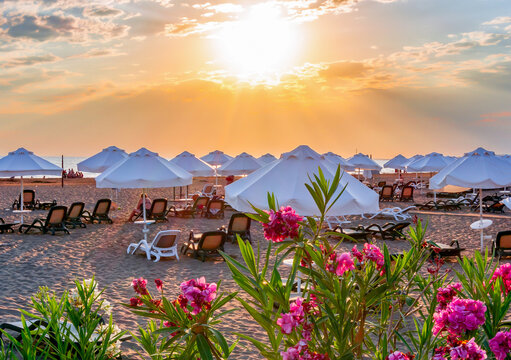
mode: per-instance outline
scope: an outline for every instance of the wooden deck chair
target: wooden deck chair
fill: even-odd
[[[23,205],[24,209],[31,210],[35,209],[36,201],[35,194],[35,190],[26,189],[24,190],[23,191]],[[20,210],[21,206],[21,195],[19,195],[18,199],[15,200],[12,205],[12,209]]]
[[[161,198],[154,200],[151,204],[151,208],[145,210],[147,211],[146,216],[147,220],[163,221],[163,222],[168,221],[167,216],[168,211],[167,210],[167,206],[168,202],[167,199]],[[133,220],[134,221],[144,216],[142,212],[136,216]]]
[[[182,231],[179,230],[165,230],[157,233],[150,245],[143,239],[137,243],[133,243],[128,246],[127,251],[128,254],[134,254],[138,250],[145,251],[148,260],[150,260],[153,255],[155,258],[154,262],[158,262],[161,257],[170,257],[174,256],[179,262],[178,250],[177,252],[178,241],[178,237]]]
[[[202,215],[207,218],[224,218],[225,214],[224,211],[225,203],[223,200],[219,199],[212,199],[208,201],[206,208],[203,212]]]
[[[495,240],[493,246],[493,255],[499,258],[503,256],[511,255],[511,231],[507,230],[509,231],[504,231],[498,232]]]
[[[413,201],[413,196],[414,188],[411,186],[404,186],[402,189],[401,194],[399,200],[401,202]]]
[[[380,235],[383,240],[388,239],[392,240],[401,239],[407,239],[403,233],[404,229],[406,229],[410,224],[410,222],[406,222],[394,223],[389,222],[381,226],[377,224],[372,224],[366,227],[365,226],[365,231],[369,232],[375,235]]]
[[[170,207],[168,212],[172,214],[177,217],[185,217],[190,216],[193,218],[197,215],[201,215],[209,202],[209,198],[204,196],[200,196],[195,199],[194,203],[183,208],[177,208],[174,206]]]
[[[74,229],[77,225],[81,228],[86,228],[86,224],[82,221],[82,215],[84,208],[85,204],[82,202],[75,202],[73,203],[72,203],[68,210],[67,216],[66,219],[65,224],[73,228]]]
[[[236,213],[231,216],[228,227],[226,230],[227,234],[227,240],[229,240],[234,243],[238,234],[242,239],[247,240],[251,243],[251,233],[250,235],[251,220],[248,216],[243,213]]]
[[[380,193],[380,201],[393,201],[394,199],[394,190],[393,186],[389,185],[385,185],[381,188]]]
[[[212,231],[201,233],[194,234],[193,230],[190,233],[188,242],[184,243],[181,248],[181,252],[186,255],[189,249],[191,250],[194,258],[200,257],[203,262],[205,261],[207,255],[219,255],[218,250],[224,251],[224,244],[227,238],[226,232],[219,230],[215,231]]]
[[[82,218],[87,222],[93,224],[96,220],[98,223],[102,223],[104,221],[112,225],[113,221],[108,217],[112,201],[109,199],[102,199],[98,200],[92,213],[86,210],[84,210],[82,214]]]
[[[30,230],[35,229],[40,231],[44,234],[51,232],[54,236],[56,231],[62,231],[67,234],[69,234],[69,232],[65,225],[66,218],[67,214],[67,207],[63,206],[55,206],[50,209],[46,218],[35,219],[31,225],[24,224],[20,225],[19,230],[20,234],[25,229],[24,234],[28,233]]]

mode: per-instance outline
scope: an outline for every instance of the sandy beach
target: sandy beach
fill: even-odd
[[[152,279],[161,278],[164,283],[165,294],[171,298],[179,294],[179,284],[191,278],[205,276],[208,282],[222,281],[221,290],[227,292],[238,291],[237,287],[230,277],[229,269],[221,259],[210,259],[204,263],[184,255],[180,260],[163,260],[157,263],[149,261],[142,255],[130,256],[125,253],[128,245],[141,239],[141,225],[126,222],[127,217],[137,202],[141,190],[122,190],[118,195],[119,210],[112,211],[113,225],[87,225],[87,229],[71,229],[71,235],[0,234],[0,294],[0,318],[2,322],[19,320],[19,308],[28,308],[28,302],[39,286],[47,286],[59,293],[73,286],[73,280],[95,276],[100,286],[106,288],[105,297],[115,305],[113,313],[115,321],[125,330],[136,331],[137,319],[142,326],[146,320],[137,318],[119,304],[128,301],[133,294],[130,283],[133,278],[144,277],[152,283]],[[470,257],[479,246],[479,233],[470,229],[469,224],[477,220],[477,214],[459,211],[450,213],[417,211],[417,215],[428,223],[427,238],[436,242],[448,243],[456,238],[466,250],[463,254]],[[97,199],[108,197],[115,199],[115,193],[109,189],[96,189],[93,179],[67,179],[64,188],[60,187],[60,180],[33,179],[25,181],[25,189],[35,189],[37,198],[43,200],[57,200],[58,204],[69,205],[75,201],[83,201],[91,211]],[[215,229],[228,223],[231,212],[226,212],[226,219],[185,219],[169,218],[169,222],[150,225],[150,239],[161,229],[181,229],[180,243],[187,239],[190,230],[206,231]],[[19,214],[13,214],[10,208],[13,201],[19,194],[19,180],[2,180],[0,184],[0,216],[7,221],[19,220]],[[236,311],[224,319],[224,331],[248,333],[252,335],[262,334],[261,330],[249,322],[241,311]],[[505,215],[484,215],[494,222],[486,233],[494,236],[498,231],[510,229],[511,216]],[[245,342],[241,342],[232,359],[260,359],[258,353]],[[138,359],[136,342],[129,341],[123,344],[124,359]],[[265,250],[267,244],[259,224],[253,224],[252,232],[254,241]],[[148,194],[151,199],[162,197],[172,199],[174,194],[172,189],[149,189]],[[351,225],[376,223],[383,224],[390,219],[362,220],[358,217],[350,217]],[[392,252],[408,248],[406,241],[385,241]],[[225,252],[239,259],[240,255],[237,245],[227,243]],[[29,223],[35,218],[44,217],[46,211],[34,211],[25,216],[25,222]],[[208,179],[198,178],[189,189],[191,193],[201,188]],[[390,203],[381,203],[381,206],[407,206],[410,204]],[[427,199],[424,195],[417,194],[415,199],[418,203]],[[457,266],[455,261],[448,261],[446,266]],[[350,242],[341,246],[347,249],[353,247]],[[229,306],[238,308],[236,301]]]

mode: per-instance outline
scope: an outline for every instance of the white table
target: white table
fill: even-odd
[[[299,271],[297,271],[295,281],[296,279],[297,289],[297,296],[301,296],[301,289],[302,283],[301,279],[302,273]],[[294,259],[285,259],[282,263],[282,264],[291,268],[292,268]]]
[[[480,230],[481,236],[481,252],[483,252],[484,244],[484,238],[485,240],[484,233],[484,229],[485,229],[492,225],[492,221],[488,219],[482,219],[475,222],[470,225],[470,228],[474,230]]]

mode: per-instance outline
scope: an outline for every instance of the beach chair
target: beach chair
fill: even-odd
[[[195,199],[194,203],[183,208],[177,208],[174,206],[170,207],[168,212],[172,214],[177,217],[185,217],[190,216],[193,218],[197,215],[203,214],[202,213],[209,202],[209,198],[204,196],[200,196]]]
[[[112,201],[109,199],[101,199],[97,201],[97,202],[92,213],[86,210],[84,210],[82,214],[82,218],[87,222],[93,224],[96,220],[98,223],[102,223],[104,221],[112,225],[113,221],[108,217]]]
[[[503,256],[511,255],[511,231],[500,231],[502,232],[498,232],[493,244],[493,256],[495,256],[499,258]]]
[[[225,214],[224,213],[224,206],[225,202],[223,200],[219,199],[213,199],[209,200],[205,209],[201,215],[207,218],[224,218]]]
[[[223,230],[227,232],[227,240],[229,240],[234,243],[238,234],[241,239],[248,240],[251,244],[251,233],[250,235],[251,220],[248,216],[243,213],[234,213],[231,217],[229,223],[228,228]]]
[[[379,201],[393,201],[394,199],[394,190],[393,186],[389,185],[385,185],[381,188],[380,192],[380,196]]]
[[[215,193],[215,186],[212,184],[205,184],[202,190],[202,191],[199,192],[199,196],[211,198]]]
[[[420,210],[446,210],[445,202],[440,200],[439,201],[435,201],[431,200],[427,202],[422,204],[415,204],[416,207]]]
[[[403,234],[403,230],[409,226],[410,222],[391,223],[389,222],[381,226],[377,224],[372,224],[364,228],[364,230],[371,233],[375,235],[380,235],[383,240],[388,239],[392,240],[401,239],[406,239],[405,235]]]
[[[53,236],[58,231],[62,231],[67,234],[69,234],[69,232],[65,225],[66,218],[67,214],[67,207],[63,206],[53,206],[49,211],[46,218],[35,219],[30,225],[24,224],[20,225],[19,230],[20,234],[25,229],[24,233],[26,234],[33,229],[39,230],[44,234],[51,232]]]
[[[412,209],[414,209],[417,207],[414,205],[405,208],[395,207],[390,207],[381,209],[377,212],[373,214],[362,214],[362,218],[367,219],[373,219],[377,217],[393,217],[395,221],[403,221],[409,219],[411,219],[411,215],[407,212]]]
[[[146,219],[150,220],[154,220],[157,222],[161,221],[164,222],[168,221],[167,216],[168,212],[167,207],[168,202],[167,199],[160,198],[154,200],[151,205],[151,209],[146,209],[147,213],[146,214]],[[133,221],[134,221],[144,216],[142,211],[140,214],[135,217]]]
[[[429,244],[437,248],[437,251],[432,252],[432,257],[438,256],[439,257],[451,257],[455,256],[461,258],[461,252],[465,250],[465,249],[460,247],[459,243],[457,240],[453,240],[450,244],[438,243],[439,242],[428,241]]]
[[[7,233],[9,232],[14,233],[14,228],[12,228],[18,224],[19,223],[13,222],[15,223],[5,223],[4,219],[0,217],[0,234]]]
[[[401,191],[400,197],[399,200],[400,202],[404,202],[413,201],[413,196],[414,188],[411,186],[404,186]]]
[[[150,245],[143,239],[137,243],[133,243],[128,246],[127,251],[128,254],[134,254],[138,250],[144,251],[149,261],[153,255],[155,258],[154,262],[158,262],[161,257],[175,257],[179,262],[178,250],[177,252],[178,238],[181,232],[180,230],[165,230],[157,233]]]
[[[484,204],[483,209],[483,211],[490,213],[505,213],[504,208],[505,210],[505,205],[500,202],[500,200],[498,201],[494,201],[490,204]]]
[[[27,210],[31,210],[35,209],[36,203],[35,194],[35,190],[26,189],[24,190],[23,191],[23,208]],[[21,208],[21,195],[19,195],[18,199],[14,200],[13,204],[12,205],[12,209],[20,210]]]
[[[371,233],[367,231],[361,226],[360,226],[356,228],[343,228],[340,226],[336,226],[330,234],[332,236],[336,236],[331,233],[337,233],[341,234],[346,235],[356,241],[359,240],[368,241],[368,236],[372,234]]]
[[[186,255],[189,249],[191,250],[194,258],[200,257],[203,262],[205,261],[207,255],[219,255],[218,250],[224,251],[224,244],[227,238],[227,233],[224,231],[218,230],[216,231],[210,231],[202,233],[194,233],[192,230],[190,233],[188,242],[184,243],[181,248],[181,252]]]
[[[386,186],[386,181],[380,181],[377,183],[377,187],[380,188],[384,188],[382,187]]]
[[[77,225],[81,228],[86,228],[86,224],[82,221],[82,215],[84,208],[85,204],[82,202],[75,202],[73,203],[72,203],[68,210],[68,212],[66,218],[65,224],[73,228],[74,229]]]

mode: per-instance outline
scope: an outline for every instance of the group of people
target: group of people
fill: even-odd
[[[67,170],[63,170],[63,177],[66,178],[83,178],[83,173],[79,171],[74,171],[73,169],[69,169],[66,171]]]

